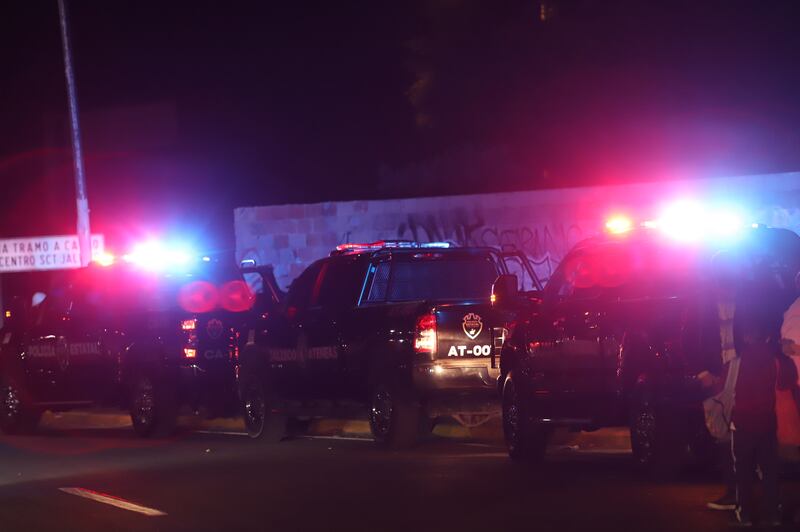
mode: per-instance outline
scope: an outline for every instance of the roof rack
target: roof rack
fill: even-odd
[[[449,242],[419,242],[407,240],[382,240],[370,243],[348,243],[337,245],[335,250],[331,252],[331,256],[336,255],[352,254],[385,249],[445,249],[453,247]]]

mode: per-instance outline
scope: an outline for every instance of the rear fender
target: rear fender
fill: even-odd
[[[416,358],[424,356],[416,354],[407,341],[406,348],[387,351],[385,347],[381,348],[380,344],[375,345],[372,352],[372,358],[368,363],[368,385],[370,390],[379,384],[388,385],[397,390],[411,390],[413,386],[413,374]]]
[[[642,385],[644,381],[649,381],[653,379],[655,351],[650,344],[650,338],[646,332],[639,330],[628,330],[623,334],[617,362],[617,374],[623,394],[627,395],[635,388]]]
[[[142,374],[145,374],[157,379],[163,379],[171,376],[171,369],[177,369],[166,363],[166,359],[162,350],[154,350],[146,347],[140,344],[133,343],[122,350],[120,360],[121,360],[120,371],[121,381],[130,385],[135,377]]]
[[[516,321],[508,324],[508,336],[503,345],[500,356],[500,376],[498,379],[498,390],[501,394],[507,378],[511,373],[520,371],[525,357],[526,357],[525,332],[530,323],[521,323]]]
[[[250,345],[243,348],[239,356],[239,372],[248,372],[255,373],[258,377],[262,379],[266,378],[267,370],[268,366],[266,358],[266,353],[256,345]]]

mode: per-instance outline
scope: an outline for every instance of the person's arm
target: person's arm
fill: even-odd
[[[703,388],[714,391],[719,389],[726,375],[725,366],[722,361],[722,344],[719,313],[715,304],[704,305],[702,312],[698,312],[700,328],[699,348],[700,352],[696,354],[700,364],[696,378]]]
[[[776,354],[777,368],[777,386],[778,390],[792,390],[796,388],[798,379],[797,367],[791,359],[783,353],[778,351]]]
[[[794,341],[789,339],[783,338],[781,341],[781,346],[783,354],[789,357],[796,356],[800,356],[800,350],[798,345]]]

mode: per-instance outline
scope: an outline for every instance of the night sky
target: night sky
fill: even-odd
[[[562,0],[339,2],[176,2],[71,0],[70,18],[81,111],[110,119],[116,109],[156,108],[162,128],[138,133],[136,145],[114,140],[113,128],[86,132],[87,177],[94,230],[112,235],[188,231],[223,247],[232,241],[232,210],[234,206],[502,191],[565,186],[800,170],[800,18],[796,2]],[[1,237],[72,232],[74,211],[68,139],[63,133],[66,98],[56,0],[5,2],[0,20],[0,129]]]

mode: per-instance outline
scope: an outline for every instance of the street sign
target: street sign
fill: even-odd
[[[81,263],[79,243],[77,235],[59,235],[55,236],[48,236],[10,239],[0,239],[0,272],[14,272],[79,268]],[[104,251],[104,239],[102,234],[96,234],[91,237],[92,259],[102,255]]]

